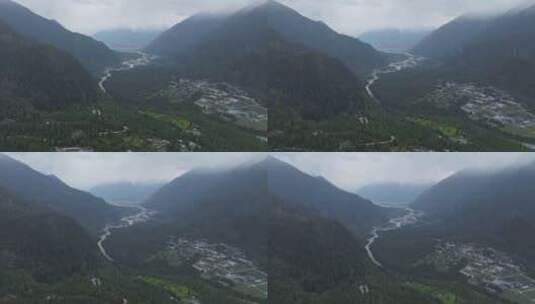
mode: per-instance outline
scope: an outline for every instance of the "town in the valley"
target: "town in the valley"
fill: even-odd
[[[237,125],[245,128],[263,132],[267,131],[268,117],[267,108],[263,106],[246,92],[239,88],[226,83],[220,83],[201,80],[193,80],[182,78],[170,82],[167,88],[157,93],[162,96],[168,97],[170,101],[179,103],[190,102],[201,108],[204,113],[208,115],[214,115],[224,120],[235,123]]]
[[[459,107],[462,112],[466,114],[468,118],[474,121],[481,122],[489,126],[497,128],[513,135],[523,136],[522,137],[535,139],[535,115],[527,109],[512,96],[506,92],[493,87],[474,84],[470,83],[466,84],[451,82],[447,82],[439,84],[434,91],[427,96],[425,98],[440,106],[448,108],[452,106]]]
[[[460,266],[459,273],[463,275],[471,285],[481,288],[492,294],[511,300],[517,303],[535,303],[535,280],[525,273],[522,267],[512,258],[505,253],[492,248],[474,245],[449,242],[443,242],[436,246],[434,253],[426,258],[426,262],[433,265],[439,271],[450,271]]]
[[[164,251],[159,253],[156,259],[164,259],[171,267],[177,267],[187,263],[191,263],[192,268],[196,270],[203,279],[209,280],[215,282],[221,286],[233,289],[243,294],[263,299],[267,298],[268,292],[268,277],[267,273],[263,271],[252,261],[251,261],[241,249],[222,243],[211,243],[206,240],[198,239],[174,238],[168,241],[167,247]]]

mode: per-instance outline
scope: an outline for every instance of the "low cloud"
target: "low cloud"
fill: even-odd
[[[526,0],[343,0],[282,0],[280,1],[296,9],[308,17],[326,22],[337,30],[347,34],[355,35],[368,30],[387,27],[406,28],[437,27],[460,15],[469,12],[503,11],[526,2]],[[232,10],[258,1],[256,0],[99,0],[15,0],[47,18],[56,19],[70,29],[88,34],[101,30],[115,28],[167,28],[195,13],[203,11],[209,11]]]
[[[323,176],[338,186],[349,191],[354,191],[364,185],[380,182],[421,183],[437,182],[460,170],[469,169],[492,169],[531,161],[535,161],[535,155],[528,153],[273,153],[272,155],[295,166],[306,173],[316,176]],[[79,154],[59,153],[8,153],[13,157],[46,174],[54,174],[72,186],[81,189],[88,189],[98,184],[123,181],[136,182],[166,182],[194,168],[203,167],[216,168],[230,168],[241,164],[263,160],[269,153],[83,153]]]
[[[200,167],[213,168],[227,168],[236,166],[242,163],[256,160],[265,156],[261,154],[247,153],[142,153],[8,153],[8,155],[27,164],[34,169],[43,173],[55,175],[71,186],[85,190],[99,184],[123,181],[136,183],[151,182],[168,182],[194,168]]]

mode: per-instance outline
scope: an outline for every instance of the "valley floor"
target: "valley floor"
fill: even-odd
[[[274,151],[471,151],[531,151],[535,145],[535,112],[505,90],[466,79],[453,77],[429,60],[406,53],[403,58],[388,65],[374,70],[367,81],[365,89],[369,97],[370,107],[358,113],[344,113],[328,119],[316,121],[302,119],[296,112],[283,106],[275,106],[270,112],[269,146]]]
[[[306,120],[293,108],[279,104],[267,105],[241,87],[223,82],[177,76],[162,66],[158,59],[142,54],[129,58],[118,67],[108,69],[100,81],[101,96],[96,104],[74,106],[57,112],[45,112],[25,109],[0,120],[0,148],[4,151],[57,151],[64,152],[87,151],[363,151],[522,151],[535,150],[535,114],[519,100],[505,91],[491,86],[434,74],[432,64],[424,59],[407,54],[399,60],[372,72],[365,89],[368,95],[368,106],[358,111],[345,112],[323,120]]]
[[[464,303],[468,299],[472,299],[473,303],[511,303],[526,304],[535,302],[535,281],[522,263],[505,253],[488,246],[472,243],[448,241],[426,235],[414,234],[418,227],[427,222],[426,216],[422,214],[416,220],[397,228],[388,224],[384,229],[372,232],[370,239],[376,247],[368,247],[372,253],[369,258],[379,267],[411,278],[410,286],[424,293],[428,293],[439,299],[441,303]],[[398,248],[398,254],[385,252],[394,248]],[[405,244],[403,249],[399,244]]]

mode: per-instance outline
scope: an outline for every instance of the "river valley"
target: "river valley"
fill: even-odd
[[[133,206],[130,208],[134,208],[139,211],[135,214],[124,217],[117,223],[109,224],[103,229],[98,242],[97,241],[97,245],[102,255],[110,262],[114,262],[114,259],[109,255],[104,246],[104,242],[112,235],[113,230],[126,228],[142,223],[146,222],[152,218],[155,214],[155,211],[149,210],[144,207],[140,206]]]
[[[114,72],[130,70],[140,66],[144,66],[149,64],[154,58],[154,56],[148,54],[143,52],[136,52],[139,56],[134,59],[129,59],[122,62],[120,66],[116,67],[111,67],[106,69],[98,84],[101,91],[106,94],[107,92],[105,87],[105,83],[110,80]]]
[[[416,224],[423,215],[423,212],[412,209],[407,207],[405,210],[405,214],[399,217],[393,218],[388,222],[382,226],[376,227],[371,232],[366,244],[365,249],[371,261],[378,267],[382,267],[382,264],[378,261],[373,252],[372,247],[375,242],[380,238],[380,233],[383,232],[392,231],[400,229],[408,225]]]
[[[381,102],[376,96],[373,91],[373,86],[381,77],[381,75],[388,74],[401,71],[407,69],[415,67],[421,63],[425,59],[408,53],[403,53],[407,57],[399,61],[393,62],[386,66],[377,69],[372,72],[370,77],[367,82],[365,88],[370,98],[371,98],[377,102]]]

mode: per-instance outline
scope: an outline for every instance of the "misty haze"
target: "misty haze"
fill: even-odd
[[[531,303],[535,298],[534,204],[535,156],[528,154],[366,154],[310,153],[114,154],[17,153],[0,155],[0,297],[2,303],[391,303]],[[389,201],[371,200],[356,194],[362,191],[373,196],[374,189]]]
[[[55,151],[59,152],[124,151],[168,152],[233,151],[510,151],[535,151],[535,23],[535,2],[526,0],[388,1],[233,0],[77,1],[53,0],[0,0],[0,151]]]
[[[535,152],[535,119],[535,0],[0,0],[0,304],[535,304]]]

